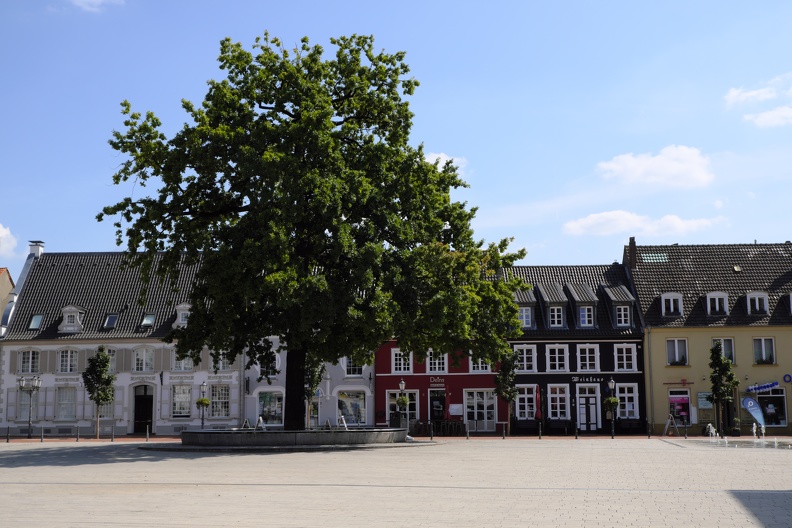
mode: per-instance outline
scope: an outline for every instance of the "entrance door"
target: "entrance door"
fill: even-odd
[[[496,402],[496,397],[493,391],[466,391],[466,414],[468,427],[471,432],[494,432],[496,427],[496,414],[495,410]]]
[[[596,431],[598,424],[599,409],[597,393],[597,386],[584,386],[578,385],[577,390],[578,412],[578,426],[581,431]]]
[[[430,419],[432,421],[438,421],[446,419],[445,408],[446,399],[445,390],[429,390]]]
[[[153,387],[146,385],[141,385],[134,388],[134,428],[133,432],[136,434],[144,434],[151,431],[152,427],[153,411]]]

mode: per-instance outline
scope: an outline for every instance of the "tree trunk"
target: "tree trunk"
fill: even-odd
[[[96,439],[99,440],[100,424],[100,408],[98,404],[96,404]]]
[[[292,431],[305,430],[306,426],[305,417],[305,383],[306,351],[303,347],[293,348],[290,347],[287,352],[286,361],[286,391],[284,405],[284,429]]]

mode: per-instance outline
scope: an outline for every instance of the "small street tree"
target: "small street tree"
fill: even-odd
[[[495,394],[508,404],[507,420],[506,424],[507,430],[507,435],[510,435],[511,420],[513,409],[513,405],[518,395],[518,391],[516,385],[516,368],[517,353],[515,350],[510,354],[506,354],[502,357],[499,370],[495,377]]]
[[[709,366],[711,370],[710,379],[712,385],[711,390],[711,394],[707,396],[707,400],[715,405],[716,417],[716,427],[722,436],[725,434],[726,425],[724,423],[724,406],[734,400],[734,391],[739,385],[739,380],[736,378],[732,369],[732,362],[722,354],[721,343],[717,341],[711,349]]]
[[[100,425],[100,412],[101,406],[114,401],[114,384],[116,376],[109,373],[110,361],[110,357],[103,346],[99,346],[96,354],[88,358],[86,368],[82,375],[82,380],[90,400],[94,402],[95,406],[96,426],[96,438],[99,439]]]

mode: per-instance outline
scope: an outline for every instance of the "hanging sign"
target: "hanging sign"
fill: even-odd
[[[743,407],[748,411],[760,426],[764,427],[765,425],[764,417],[762,413],[761,409],[758,403],[755,399],[748,397],[744,397],[741,401]]]
[[[747,388],[746,392],[752,393],[767,392],[774,388],[780,384],[777,382],[768,383],[759,385],[752,385]]]

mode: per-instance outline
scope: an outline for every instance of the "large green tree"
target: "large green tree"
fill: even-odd
[[[404,97],[412,94],[419,82],[409,78],[403,52],[391,54],[375,50],[372,36],[331,38],[334,55],[305,39],[292,51],[265,33],[249,50],[227,39],[222,41],[219,62],[227,77],[211,82],[201,107],[184,100],[182,105],[192,121],[167,138],[155,114],[133,112],[128,102],[122,103],[125,131],[115,131],[109,144],[127,158],[113,179],[116,185],[131,180],[140,185],[157,185],[154,195],[129,197],[104,208],[97,219],[117,215],[117,244],[126,246],[131,265],[139,266],[144,280],[176,276],[183,261],[202,261],[190,294],[192,306],[188,327],[172,331],[178,353],[198,360],[203,345],[217,354],[246,357],[247,366],[272,364],[275,351],[269,336],[277,336],[286,350],[285,428],[303,429],[305,365],[347,356],[360,363],[370,361],[372,352],[383,340],[397,337],[402,348],[422,357],[429,348],[496,360],[510,350],[505,340],[518,326],[513,298],[518,280],[494,280],[501,266],[513,264],[524,252],[508,253],[508,239],[486,245],[474,238],[470,223],[476,210],[451,199],[451,190],[465,186],[453,164],[427,163],[423,149],[409,144],[412,114]],[[154,252],[165,252],[160,266],[152,266]]]
[[[96,413],[96,438],[99,439],[100,425],[100,410],[101,406],[114,401],[114,384],[116,376],[109,372],[110,364],[110,357],[103,346],[99,346],[96,354],[88,358],[86,368],[82,375],[82,380],[90,400],[94,402]]]
[[[710,351],[710,361],[709,365],[711,370],[710,378],[711,386],[711,393],[707,396],[707,400],[715,405],[716,417],[716,426],[722,435],[726,435],[726,425],[724,422],[724,407],[734,400],[734,392],[740,383],[733,372],[731,360],[723,355],[720,342],[716,342]]]

